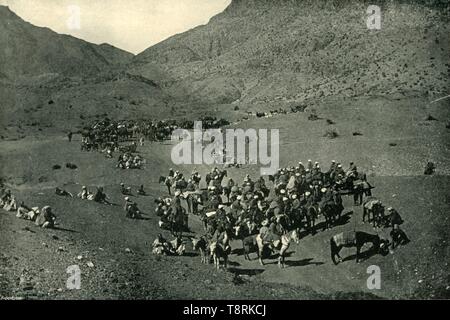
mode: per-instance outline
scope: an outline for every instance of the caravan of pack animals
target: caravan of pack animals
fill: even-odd
[[[188,243],[201,257],[201,263],[213,263],[216,268],[227,268],[228,258],[232,253],[231,242],[240,244],[245,260],[258,259],[262,266],[266,259],[276,259],[280,268],[285,267],[286,253],[292,243],[300,244],[302,238],[344,224],[348,219],[343,203],[343,196],[351,196],[355,206],[361,210],[363,223],[372,223],[374,233],[359,231],[349,226],[348,230],[333,235],[328,242],[331,262],[338,265],[343,260],[339,253],[343,247],[356,247],[356,263],[362,259],[362,249],[365,243],[371,244],[369,251],[373,254],[386,254],[398,246],[410,242],[407,236],[400,226],[403,222],[399,213],[392,207],[385,208],[383,201],[374,196],[375,186],[370,183],[365,173],[358,170],[356,163],[344,164],[334,160],[324,168],[318,161],[308,160],[291,167],[279,168],[276,174],[254,178],[243,172],[241,182],[228,177],[226,168],[213,167],[203,178],[196,169],[186,174],[171,168],[167,175],[159,178],[161,195],[155,195],[155,214],[159,220],[159,227],[169,232],[174,239],[168,241],[161,231],[149,249],[155,255],[184,255]],[[143,169],[145,161],[138,151],[146,141],[157,143],[170,139],[172,131],[178,128],[193,128],[193,121],[115,121],[105,119],[81,130],[81,152],[99,151],[109,158],[117,157],[117,169]],[[4,210],[16,212],[18,218],[27,219],[44,228],[53,228],[58,222],[54,208],[46,206],[40,209],[21,202],[8,190],[3,188],[0,204]],[[94,191],[82,186],[80,192],[75,195],[61,188],[56,188],[55,193],[63,197],[77,197],[81,200],[93,201],[107,205],[112,203],[101,185]],[[134,191],[123,182],[119,185],[123,196],[125,216],[131,219],[141,219],[144,215],[132,198]],[[201,119],[205,129],[222,127],[230,123],[225,120],[206,117]],[[189,227],[189,219],[196,219],[202,222],[204,230],[195,234]],[[388,227],[390,238],[380,237],[378,231]],[[136,195],[146,195],[145,186],[141,185],[136,191]],[[67,138],[71,142],[73,133],[69,133]]]

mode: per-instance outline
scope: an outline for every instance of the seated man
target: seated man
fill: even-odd
[[[88,198],[91,194],[88,190],[86,186],[82,186],[82,190],[81,192],[77,194],[77,198],[78,197],[82,199],[88,199]]]
[[[128,159],[125,163],[125,169],[132,169],[133,163],[131,159]]]
[[[9,211],[16,211],[17,209],[17,205],[16,200],[14,195],[12,195],[9,201],[6,201],[3,207],[4,210]]]
[[[140,218],[141,216],[141,215],[136,203],[130,200],[129,197],[125,197],[125,204],[124,209],[126,212],[126,217],[129,218],[135,219],[136,218]]]
[[[36,225],[41,227],[44,228],[53,228],[55,223],[56,217],[52,211],[51,207],[49,206],[44,206],[41,211],[36,218],[35,223]]]
[[[11,196],[11,192],[9,189],[5,191],[2,195],[0,199],[0,206],[2,207],[9,203],[10,199],[11,201],[12,194]]]
[[[152,253],[155,254],[159,255],[163,254],[166,255],[171,253],[171,246],[167,241],[165,238],[163,238],[162,234],[157,235],[159,236],[155,240],[152,245]]]
[[[170,241],[171,253],[179,255],[183,255],[185,251],[185,245],[182,240],[181,237],[178,237],[171,241]]]
[[[96,202],[105,204],[109,204],[111,203],[107,200],[108,198],[104,192],[103,191],[103,187],[98,187],[96,192],[92,200]]]
[[[124,183],[120,183],[121,191],[122,194],[125,195],[131,195],[131,187],[125,187]]]
[[[391,232],[390,231],[390,235],[392,239],[392,250],[399,245],[404,245],[408,243],[410,241],[405,232],[400,228],[398,224],[395,224]]]
[[[17,212],[16,217],[20,218],[27,219],[27,215],[32,209],[26,206],[23,201],[22,201],[19,206],[17,210]],[[34,216],[34,211],[33,214]]]
[[[386,209],[387,210],[389,214],[386,218],[386,227],[390,227],[394,228],[396,224],[398,226],[402,224],[403,222],[403,220],[398,212],[394,208],[390,207]]]
[[[146,195],[146,193],[144,189],[144,187],[145,186],[141,185],[138,190],[138,192],[137,190],[138,195]]]
[[[122,160],[119,160],[117,166],[118,168],[122,169],[126,169],[126,162]]]

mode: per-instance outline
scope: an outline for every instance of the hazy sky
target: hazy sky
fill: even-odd
[[[0,0],[0,4],[9,6],[11,10],[25,20],[37,26],[48,27],[57,32],[71,35],[98,44],[105,42],[134,53],[139,53],[150,46],[178,33],[186,31],[196,26],[207,23],[211,17],[224,10],[232,0]]]

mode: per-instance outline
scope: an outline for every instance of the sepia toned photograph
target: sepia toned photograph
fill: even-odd
[[[450,300],[450,2],[446,0],[10,0],[0,0],[0,300],[187,300],[175,310],[181,316],[275,316],[267,301],[309,300]],[[224,307],[201,303],[208,301],[246,301]]]

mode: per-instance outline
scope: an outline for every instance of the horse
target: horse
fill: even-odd
[[[234,227],[235,231],[235,237],[242,240],[242,243],[244,255],[244,259],[247,260],[251,260],[249,256],[250,253],[256,249],[256,252],[259,258],[259,253],[257,249],[256,236],[257,235],[253,232],[258,230],[257,229],[256,224],[252,224],[250,227],[248,224],[241,224]]]
[[[320,211],[324,215],[325,219],[325,221],[324,230],[331,229],[336,221],[340,220],[342,211],[343,211],[343,206],[334,202],[326,202],[322,207]]]
[[[300,206],[297,208],[292,208],[290,213],[289,215],[292,228],[296,228],[299,233],[302,227],[306,230],[308,231],[308,221],[306,217],[307,215],[307,211],[305,207],[304,206]],[[306,222],[303,221],[306,220]]]
[[[344,183],[347,187],[351,194],[353,194],[354,204],[357,205],[361,205],[363,202],[363,197],[364,195],[368,197],[372,195],[371,189],[373,188],[367,181],[367,174],[360,172],[353,172],[347,176]]]
[[[319,211],[315,205],[312,205],[307,208],[306,209],[305,214],[308,232],[309,231],[313,236],[316,232],[316,227],[315,223],[317,218],[318,218]]]
[[[201,259],[201,263],[209,264],[210,257],[208,243],[204,235],[199,238],[193,238],[192,240],[193,248],[196,252],[198,250],[200,253]]]
[[[367,181],[364,181],[358,180],[353,182],[353,189],[352,193],[353,193],[354,204],[357,205],[361,205],[363,202],[363,196],[369,197],[372,195],[371,190],[373,187],[370,186]]]
[[[263,241],[260,234],[256,235],[256,240],[258,247],[259,263],[264,266],[263,258],[263,254],[265,249],[269,246],[275,249],[279,248],[278,261],[278,265],[281,269],[285,267],[285,254],[289,247],[292,240],[297,244],[299,243],[299,237],[297,229],[291,231],[282,235],[279,240],[272,240],[268,243]]]
[[[182,237],[183,231],[187,231],[186,218],[186,210],[182,207],[178,207],[180,208],[172,208],[171,211],[169,219],[170,223],[170,230],[171,234],[175,237]]]
[[[323,231],[327,230],[332,228],[335,220],[334,217],[334,210],[331,204],[329,203],[325,203],[319,210],[319,212],[323,214],[325,219],[324,228],[323,226]]]
[[[331,259],[335,265],[343,261],[339,254],[340,250],[344,247],[356,247],[356,263],[359,263],[361,249],[365,243],[372,243],[372,248],[376,253],[380,252],[381,244],[383,244],[383,248],[385,243],[381,240],[379,236],[360,231],[351,231],[347,232],[343,232],[335,235],[330,240]],[[339,258],[336,262],[336,255]]]
[[[216,241],[213,241],[209,246],[210,254],[212,255],[214,264],[217,270],[221,269],[220,268],[220,259],[222,258],[224,262],[224,266],[225,270],[227,268],[228,256],[231,252],[231,247],[224,248],[222,244],[221,244]]]

